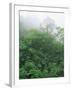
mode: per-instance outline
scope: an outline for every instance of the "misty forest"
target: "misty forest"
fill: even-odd
[[[27,17],[22,15],[20,15],[19,26],[19,79],[24,79],[41,78],[47,78],[64,77],[64,26],[60,26],[55,23],[55,19],[54,21],[52,18],[48,16],[47,15],[44,19],[40,20],[35,16],[34,15],[32,16],[27,15]]]

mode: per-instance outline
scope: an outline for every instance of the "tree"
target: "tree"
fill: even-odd
[[[62,43],[64,43],[64,28],[58,27],[57,26],[57,31],[56,36],[57,40],[61,42]]]
[[[23,38],[20,38],[19,43],[20,41],[19,46],[19,77],[20,79],[33,78],[40,78],[55,77],[63,77],[64,75],[64,47],[63,43],[60,42],[56,40],[54,36],[50,33],[44,32],[42,32],[38,30],[31,30],[27,31],[27,32]]]

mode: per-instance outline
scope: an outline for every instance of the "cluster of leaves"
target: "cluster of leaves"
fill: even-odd
[[[64,28],[59,27],[55,28],[57,29],[57,33],[55,34],[58,41],[61,41],[59,42],[64,43]]]
[[[27,31],[24,36],[25,37],[20,38],[19,43],[19,78],[21,79],[40,78],[56,77],[63,77],[64,75],[64,45],[61,43],[57,41],[56,40],[53,35],[50,34],[50,33],[38,31],[36,30],[29,30],[31,31]]]

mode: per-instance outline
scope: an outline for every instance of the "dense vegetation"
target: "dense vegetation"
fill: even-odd
[[[42,78],[55,77],[63,77],[64,75],[64,47],[63,43],[60,42],[55,39],[55,35],[54,37],[51,33],[43,32],[35,30],[28,30],[30,31],[26,31],[24,36],[22,37],[20,37],[19,44],[19,78],[22,79],[38,78]]]

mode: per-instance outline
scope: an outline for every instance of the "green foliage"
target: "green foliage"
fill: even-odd
[[[56,38],[62,43],[64,43],[64,28],[58,27],[57,28],[58,32],[56,34]]]
[[[64,47],[63,43],[58,42],[52,34],[45,32],[43,32],[35,30],[30,30],[26,32],[22,38],[20,38],[19,43],[19,77],[20,79],[33,78],[40,78],[55,77],[63,77],[64,75]]]

